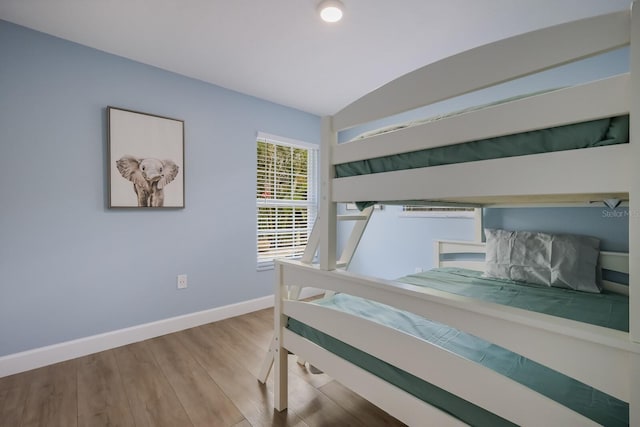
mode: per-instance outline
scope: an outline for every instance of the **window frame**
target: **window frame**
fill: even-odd
[[[255,168],[256,174],[255,182],[256,198],[256,271],[270,270],[274,268],[274,260],[279,257],[274,252],[278,250],[277,246],[267,251],[260,251],[261,241],[261,236],[271,233],[260,230],[260,207],[286,207],[307,209],[306,234],[307,242],[318,212],[318,175],[319,147],[315,144],[258,131],[256,138],[256,150],[260,142],[287,147],[307,150],[307,192],[306,200],[263,198],[258,198],[259,178],[259,160],[256,153],[256,164]],[[306,241],[302,251],[295,251],[296,244],[291,245],[293,254],[280,257],[286,259],[299,259],[304,251]],[[290,217],[295,219],[295,213]],[[273,229],[277,233],[278,227]],[[287,247],[283,245],[280,249]]]

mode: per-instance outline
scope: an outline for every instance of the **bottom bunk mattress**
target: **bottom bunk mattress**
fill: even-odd
[[[627,403],[510,351],[459,330],[383,304],[344,294],[337,294],[330,298],[319,300],[314,303],[374,321],[422,339],[495,371],[605,426],[629,426],[629,411]],[[495,292],[483,292],[483,299],[603,326],[624,330],[628,330],[628,297],[609,293],[597,294],[587,294],[563,289],[529,286],[507,281],[481,278],[479,272],[459,269],[438,269],[400,279],[404,282],[442,289],[449,280],[460,295],[465,293],[458,289],[482,286],[493,286]],[[287,328],[367,371],[471,425],[478,426],[492,426],[513,425],[508,421],[423,380],[296,320],[290,317]],[[609,312],[626,312],[626,327],[624,315],[597,315]],[[466,290],[474,294],[477,289]]]

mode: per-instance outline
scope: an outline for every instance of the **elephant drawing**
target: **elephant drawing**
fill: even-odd
[[[139,207],[162,207],[164,203],[164,187],[174,180],[178,173],[179,168],[172,160],[161,160],[153,158],[143,158],[139,159],[132,156],[126,155],[116,161],[117,167],[122,176],[126,179],[133,182],[134,190],[137,196],[138,204]]]

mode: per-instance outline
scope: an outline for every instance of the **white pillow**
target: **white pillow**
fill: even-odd
[[[599,293],[601,289],[597,279],[597,264],[599,252],[599,240],[595,238],[586,236],[549,234],[523,231],[510,231],[495,229],[484,229],[487,240],[486,251],[486,266],[485,277],[507,279],[517,281],[595,293]]]

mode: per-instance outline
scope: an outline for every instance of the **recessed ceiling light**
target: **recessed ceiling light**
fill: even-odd
[[[326,22],[332,23],[337,22],[341,20],[343,16],[343,9],[344,7],[341,1],[337,0],[324,0],[319,3],[318,8],[319,13],[322,19]]]

